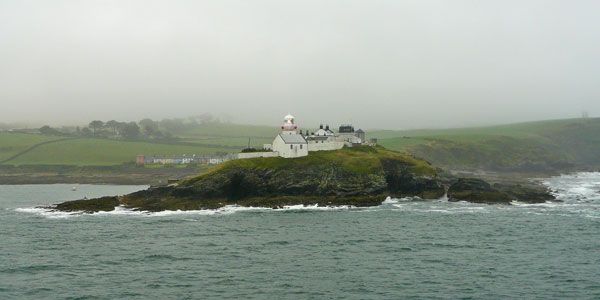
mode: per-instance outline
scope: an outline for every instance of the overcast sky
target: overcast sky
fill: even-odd
[[[144,118],[184,117],[208,112],[229,118],[236,123],[264,124],[278,126],[285,114],[293,113],[301,127],[350,122],[362,128],[404,128],[465,126],[545,119],[577,117],[585,110],[592,116],[600,116],[600,1],[423,1],[348,1],[280,1],[172,1],[53,1],[0,0],[0,122],[27,122],[58,124],[86,123],[93,119],[137,120]]]

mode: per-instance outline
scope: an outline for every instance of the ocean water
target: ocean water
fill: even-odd
[[[140,186],[80,185],[75,193],[69,185],[0,186],[0,299],[368,299],[600,299],[600,173],[582,173],[548,179],[545,184],[555,189],[562,202],[531,205],[516,203],[512,206],[496,206],[411,199],[388,199],[381,206],[369,208],[288,207],[281,210],[229,207],[212,211],[145,213],[119,209],[114,212],[89,215],[48,212],[34,207],[76,198],[121,194],[145,188]]]

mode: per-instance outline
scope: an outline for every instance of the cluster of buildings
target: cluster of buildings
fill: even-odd
[[[337,133],[331,130],[327,124],[324,128],[322,124],[316,132],[298,130],[297,126],[292,115],[289,114],[284,117],[284,122],[281,128],[282,132],[275,138],[272,144],[265,144],[264,149],[272,152],[281,157],[288,158],[307,156],[309,152],[316,151],[326,151],[337,150],[346,147],[351,147],[359,145],[376,145],[377,141],[374,139],[367,141],[364,130],[359,129],[355,131],[354,127],[349,124],[341,125]],[[256,157],[260,157],[260,153],[256,153]]]
[[[210,155],[198,156],[194,154],[193,155],[171,156],[154,156],[136,155],[136,164],[142,165],[147,164],[204,164],[213,165],[218,164],[234,159],[236,159],[235,154],[222,154]]]
[[[359,129],[355,131],[354,127],[350,124],[346,124],[339,126],[338,132],[334,132],[327,124],[325,127],[321,124],[319,129],[315,132],[298,130],[297,126],[292,115],[289,114],[284,117],[283,125],[281,127],[281,133],[276,136],[272,144],[265,144],[263,152],[254,152],[205,156],[187,155],[179,156],[165,156],[161,157],[138,155],[136,158],[136,164],[188,164],[192,163],[205,164],[218,164],[235,159],[244,159],[262,157],[276,157],[293,158],[307,156],[309,152],[316,151],[328,151],[361,145],[375,146],[377,142],[376,138],[367,141],[364,130]]]

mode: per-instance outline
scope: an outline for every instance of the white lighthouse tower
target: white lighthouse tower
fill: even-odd
[[[290,113],[284,117],[284,123],[281,127],[282,133],[278,135],[275,139],[272,144],[272,151],[277,153],[279,157],[289,158],[293,158],[300,157],[308,155],[308,144],[305,138],[301,134],[297,134],[297,127],[294,123],[294,118]]]
[[[297,131],[297,127],[294,123],[294,116],[293,116],[290,114],[289,114],[284,117],[284,123],[282,127],[281,125],[282,133],[283,134],[290,135],[297,134],[296,129]]]

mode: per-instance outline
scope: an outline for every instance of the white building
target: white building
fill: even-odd
[[[359,130],[355,133],[353,125],[341,125],[338,134],[329,129],[329,124],[324,129],[322,124],[316,132],[310,134],[307,130],[305,135],[297,133],[297,127],[294,122],[294,117],[288,114],[284,119],[284,123],[281,127],[282,132],[276,137],[272,144],[264,144],[264,150],[273,152],[258,152],[243,158],[258,157],[272,157],[276,156],[288,158],[307,156],[308,152],[317,151],[324,151],[339,150],[346,146],[351,147],[357,145],[366,144],[364,131]]]
[[[286,158],[290,158],[306,156],[308,155],[309,148],[307,142],[303,136],[298,134],[291,135],[285,134],[279,134],[275,139],[273,143],[273,151],[277,152],[279,156]]]

